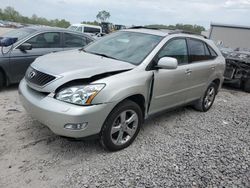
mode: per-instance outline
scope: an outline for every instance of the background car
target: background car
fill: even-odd
[[[13,30],[4,34],[0,37],[7,37],[18,38],[17,42],[11,46],[7,47],[2,47],[0,54],[0,90],[4,85],[8,85],[14,83],[18,83],[24,76],[27,69],[32,62],[38,57],[49,53],[67,50],[73,49],[80,48],[88,44],[94,40],[93,38],[88,35],[81,33],[72,31],[65,29],[49,27],[29,27]]]
[[[79,32],[87,34],[91,36],[94,36],[98,34],[102,34],[102,28],[99,26],[92,25],[86,24],[73,24],[66,29],[69,29],[70,30]]]

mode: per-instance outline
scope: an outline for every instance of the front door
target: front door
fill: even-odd
[[[154,70],[154,78],[153,93],[149,110],[149,114],[157,113],[157,112],[185,103],[186,99],[186,92],[190,86],[188,82],[188,75],[187,71],[189,67],[188,60],[188,55],[186,39],[184,38],[175,38],[166,43],[166,44],[154,60],[157,61],[163,57],[172,57],[178,59],[178,65],[177,69],[172,70],[168,70],[164,69]]]

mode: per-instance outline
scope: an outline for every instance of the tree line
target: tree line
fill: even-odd
[[[41,17],[36,16],[38,15],[33,14],[32,17],[27,17],[22,15],[12,7],[7,6],[4,10],[0,9],[0,20],[4,20],[9,21],[16,22],[24,24],[30,24],[45,25],[59,27],[66,28],[70,26],[70,22],[63,19],[59,20],[59,19],[48,20],[48,19]],[[200,34],[203,31],[205,31],[205,28],[203,26],[187,24],[166,25],[155,24],[153,25],[146,25],[146,27],[150,27],[157,28],[174,30],[178,29],[193,32]],[[104,10],[103,10],[99,12],[98,13],[96,17],[96,18],[102,22],[105,21],[111,17],[110,13]],[[83,21],[82,23],[94,25],[99,25],[99,21],[92,21],[94,22],[88,21]]]
[[[33,14],[32,17],[29,17],[21,15],[21,14],[12,7],[9,7],[9,6],[4,9],[0,9],[0,20],[2,20],[16,22],[24,24],[29,24],[46,25],[50,26],[61,27],[66,28],[70,26],[70,22],[69,22],[64,19],[59,20],[59,19],[48,20],[48,19],[41,17],[36,16],[38,15]]]

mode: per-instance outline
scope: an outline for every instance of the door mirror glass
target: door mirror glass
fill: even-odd
[[[29,43],[23,43],[23,44],[19,46],[19,48],[21,51],[32,50],[32,45]]]
[[[170,57],[162,57],[158,62],[157,66],[158,68],[167,69],[176,69],[178,65],[178,63],[177,59]]]

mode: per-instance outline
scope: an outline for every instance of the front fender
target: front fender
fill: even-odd
[[[132,71],[134,70],[130,71],[119,74],[106,78],[96,81],[96,83],[105,83],[106,87],[98,94],[97,95],[92,102],[93,104],[104,103],[118,103],[131,96],[139,94],[145,97],[145,101],[147,104],[149,100],[150,86],[151,82],[153,73],[149,71]]]

